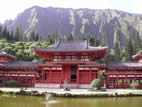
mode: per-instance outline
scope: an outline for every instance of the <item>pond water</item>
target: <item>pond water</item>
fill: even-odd
[[[111,97],[113,98],[49,98],[48,102],[44,97],[26,96],[10,95],[6,95],[0,94],[0,107],[142,107],[142,97],[121,97],[117,98]]]

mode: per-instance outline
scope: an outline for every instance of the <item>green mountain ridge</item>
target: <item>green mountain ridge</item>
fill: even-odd
[[[131,30],[135,37],[136,32],[139,32],[140,37],[142,38],[142,15],[140,14],[134,14],[116,10],[110,9],[100,9],[95,10],[91,9],[81,9],[61,8],[56,8],[50,7],[46,8],[35,6],[25,10],[25,11],[19,14],[14,20],[7,21],[3,24],[6,25],[9,30],[15,30],[18,25],[22,25],[22,27],[26,36],[29,37],[31,32],[34,31],[38,33],[42,36],[42,39],[46,39],[48,33],[57,32],[59,36],[64,36],[64,35],[68,36],[71,34],[75,37],[83,35],[87,36],[87,34],[91,34],[94,37],[102,39],[103,36],[106,29],[109,37],[109,44],[112,48],[114,45],[114,34],[116,29],[119,30],[120,34],[120,39],[123,47],[125,43],[125,39],[127,34],[127,26]]]

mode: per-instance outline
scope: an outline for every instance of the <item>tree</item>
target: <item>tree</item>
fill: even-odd
[[[114,35],[114,57],[115,61],[121,61],[121,46],[120,35],[118,30],[115,30]]]
[[[7,33],[8,31],[6,26],[5,26],[3,31],[2,34],[2,38],[7,38]]]
[[[51,45],[52,41],[51,36],[48,32],[47,36],[47,40]]]
[[[85,37],[83,33],[81,35],[81,40],[85,40]]]
[[[68,37],[68,41],[70,41],[74,40],[73,35],[71,33]]]
[[[135,43],[135,52],[137,53],[142,47],[141,40],[139,34],[139,32],[136,32]]]
[[[9,41],[10,40],[14,40],[14,34],[13,30],[11,30],[10,37]]]
[[[2,26],[0,24],[0,38],[2,38]]]
[[[20,36],[18,35],[20,35],[20,31],[19,26],[16,27],[15,36],[15,40],[18,41],[20,40]]]
[[[39,41],[39,37],[38,32],[35,37],[35,41]]]
[[[88,34],[87,37],[89,41],[90,45],[90,46],[94,46],[94,44],[95,38],[91,37],[93,36]]]
[[[120,48],[118,42],[115,43],[114,52],[114,57],[115,61],[121,61],[121,53]]]
[[[118,41],[118,45],[120,49],[121,48],[121,44],[120,35],[120,31],[119,30],[115,30],[114,35],[114,48],[115,46],[115,45]]]
[[[133,32],[131,31],[129,31],[127,37],[126,35],[125,44],[125,53],[126,61],[130,61],[134,59],[131,58],[133,57],[131,56],[135,54],[134,47],[134,43]]]
[[[15,39],[16,41],[20,41],[24,40],[24,32],[22,28],[22,25],[18,25],[16,28],[15,35]]]
[[[29,41],[30,40],[31,41],[35,41],[35,33],[36,32],[32,31],[30,37]]]
[[[20,23],[19,28],[19,40],[22,41],[24,40],[24,35],[25,37],[24,32],[22,28],[22,25]]]
[[[100,36],[98,36],[96,40],[95,38],[94,45],[95,47],[96,45],[96,47],[100,45]]]
[[[109,36],[107,31],[108,30],[104,29],[104,34],[102,40],[102,46],[108,46],[109,48],[109,37],[107,36]]]

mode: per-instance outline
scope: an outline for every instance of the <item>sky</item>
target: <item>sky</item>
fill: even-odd
[[[78,8],[82,8],[99,9],[115,9],[124,11],[132,13],[137,13],[142,14],[142,0],[0,0],[0,23],[2,23],[7,19],[12,19],[16,18],[17,15],[22,12],[26,9],[36,5],[36,6],[47,7],[57,7],[72,8],[76,9]]]

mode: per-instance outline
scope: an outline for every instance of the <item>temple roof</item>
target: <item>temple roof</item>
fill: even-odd
[[[98,50],[107,49],[107,47],[93,47],[89,46],[88,40],[80,40],[76,41],[61,41],[57,42],[57,43],[54,47],[46,48],[34,48],[32,49],[43,51],[88,51],[89,49],[89,51],[93,50],[91,51]]]
[[[142,59],[142,52],[138,52],[137,54],[132,56],[133,59]]]
[[[7,53],[3,51],[0,51],[0,56],[4,56],[5,55],[13,59],[16,59],[16,57]]]
[[[142,63],[136,62],[109,62],[108,64],[107,62],[107,67],[142,67]]]
[[[13,62],[5,64],[0,64],[0,66],[13,67],[35,67],[36,65],[36,63],[32,62],[24,62],[20,61],[22,62],[18,61],[20,62]]]

